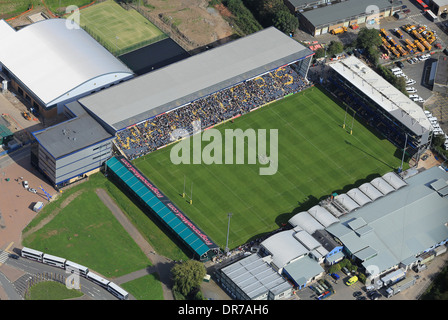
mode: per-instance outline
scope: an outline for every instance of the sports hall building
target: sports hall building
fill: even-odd
[[[6,22],[0,19],[0,77],[8,83],[8,87],[13,90],[27,101],[29,105],[45,117],[51,117],[63,112],[65,104],[133,77],[133,72],[97,42],[81,28],[74,25],[70,28],[66,26],[68,19],[49,19],[34,23],[17,31]]]
[[[354,56],[341,60],[328,64],[329,70],[327,81],[328,90],[348,107],[348,117],[353,116],[353,111],[357,112],[355,117],[360,117],[369,125],[375,128],[398,148],[403,149],[406,142],[406,154],[418,157],[429,146],[432,136],[433,128],[420,106],[414,102],[407,96],[393,86],[382,77]]]

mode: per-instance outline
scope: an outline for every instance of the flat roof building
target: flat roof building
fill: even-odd
[[[292,285],[270,267],[269,263],[270,257],[262,257],[256,254],[253,254],[221,269],[217,273],[217,279],[221,286],[233,299],[242,300],[271,300],[286,299],[292,296]]]
[[[418,261],[418,256],[426,251],[448,242],[448,173],[436,166],[410,177],[406,181],[406,185],[383,197],[379,198],[365,206],[340,218],[340,222],[332,225],[325,229],[344,245],[345,251],[363,267],[370,275],[371,280],[388,271],[399,267],[408,268]]]
[[[75,24],[68,28],[66,19],[48,19],[31,24],[17,31],[6,22],[0,19],[0,70],[11,83],[11,87],[33,107],[45,116],[52,116],[63,112],[64,104],[73,101],[91,93],[133,77],[132,71],[110,53],[81,28]]]
[[[51,182],[55,187],[61,187],[71,183],[98,171],[104,162],[112,156],[112,141],[115,137],[107,132],[97,121],[90,116],[78,102],[74,101],[65,106],[65,113],[69,119],[63,122],[48,128],[32,133],[36,141],[32,144],[31,163],[43,173]]]
[[[339,27],[348,27],[352,25],[368,24],[379,23],[379,20],[392,15],[393,11],[393,4],[387,0],[348,0],[346,1],[340,1],[328,2],[324,5],[318,6],[308,6],[297,11],[300,25],[314,36],[328,33],[332,30]]]

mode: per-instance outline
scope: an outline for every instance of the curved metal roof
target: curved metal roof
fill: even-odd
[[[347,192],[347,195],[355,201],[355,202],[361,206],[363,206],[368,203],[372,201],[369,197],[364,194],[361,190],[357,188],[353,188]]]
[[[383,194],[370,183],[364,183],[359,187],[359,191],[360,190],[365,194],[373,201],[383,196]]]
[[[389,193],[394,191],[395,189],[382,178],[380,177],[373,179],[370,183],[377,189],[385,195],[386,195]]]
[[[298,213],[291,218],[288,222],[294,227],[298,226],[310,234],[314,233],[317,230],[324,229],[324,226],[322,225],[307,212],[303,210],[303,212]]]
[[[318,205],[315,206],[308,210],[308,213],[313,217],[321,224],[325,227],[327,227],[334,223],[338,222],[339,220],[327,210],[324,208]]]
[[[65,95],[74,89],[93,79],[98,79],[98,85],[105,83],[99,78],[105,76],[111,79],[110,83],[132,75],[132,71],[97,42],[86,32],[77,25],[67,26],[68,20],[64,19],[49,19],[32,24],[15,32],[4,20],[0,20],[0,31],[2,35],[2,41],[0,41],[0,62],[33,93],[46,105],[54,104],[57,99]],[[93,86],[88,92],[97,89]]]
[[[283,268],[287,264],[293,260],[305,255],[309,252],[306,247],[294,238],[295,230],[287,230],[275,234],[271,236],[259,244],[262,246],[272,254],[273,262],[278,268]]]
[[[397,190],[398,189],[407,185],[407,183],[403,180],[396,174],[393,172],[389,172],[385,174],[382,177],[384,180]]]
[[[353,200],[346,194],[341,194],[335,197],[335,201],[344,207],[349,212],[350,212],[360,207],[360,205]]]

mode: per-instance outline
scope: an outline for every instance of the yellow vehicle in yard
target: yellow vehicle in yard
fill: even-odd
[[[358,281],[358,277],[356,276],[354,276],[349,279],[348,280],[346,283],[347,286],[351,286],[352,285]]]

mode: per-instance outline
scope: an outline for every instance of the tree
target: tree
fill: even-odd
[[[376,47],[380,46],[382,42],[379,33],[380,32],[376,29],[371,29],[364,27],[359,31],[357,38],[357,46],[358,48],[367,49],[370,47]]]
[[[276,13],[274,18],[273,19],[273,24],[276,28],[285,33],[293,32],[298,28],[299,24],[299,20],[288,11],[284,10],[281,10]]]
[[[328,47],[327,52],[328,56],[332,57],[334,55],[338,54],[342,52],[344,48],[343,45],[343,43],[339,41],[331,41]]]
[[[192,294],[196,295],[196,291],[200,286],[201,282],[206,274],[206,271],[204,266],[201,262],[193,260],[189,260],[180,264],[176,264],[171,270],[172,278],[174,283],[173,290],[177,291],[186,297]]]

